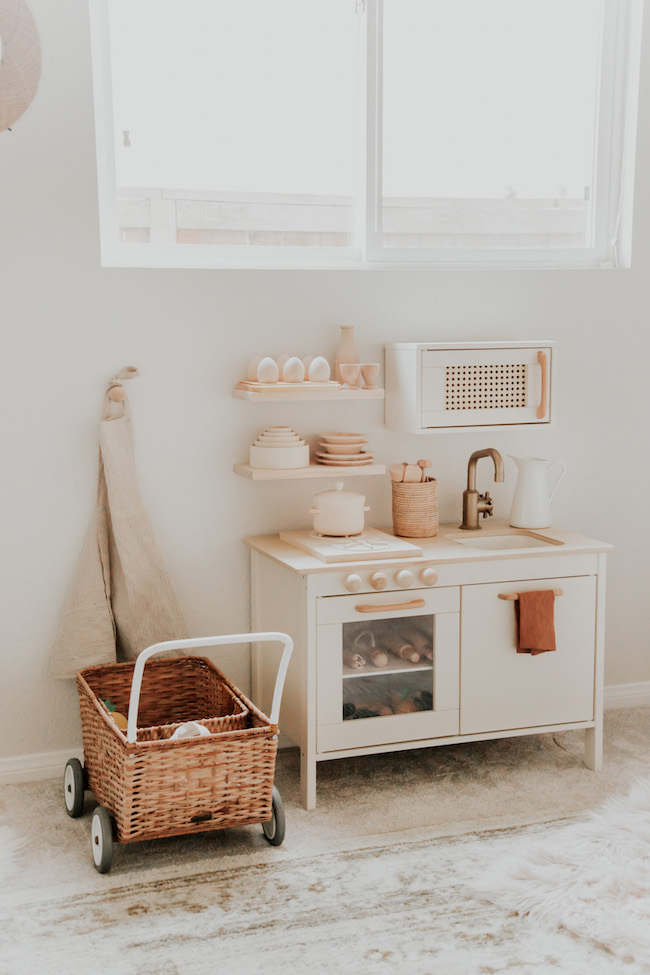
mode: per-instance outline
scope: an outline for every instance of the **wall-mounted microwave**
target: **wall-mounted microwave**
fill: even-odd
[[[551,424],[553,407],[553,372],[556,341],[522,342],[442,343],[395,343],[385,345],[385,421],[388,428],[413,433],[451,432]]]

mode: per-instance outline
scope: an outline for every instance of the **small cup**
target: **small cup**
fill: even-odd
[[[364,363],[360,365],[361,375],[363,379],[363,388],[368,389],[377,389],[376,382],[379,374],[380,364],[378,363]]]
[[[361,367],[359,363],[349,363],[347,364],[340,364],[340,374],[343,381],[343,388],[348,389],[355,389],[359,388],[360,380]]]

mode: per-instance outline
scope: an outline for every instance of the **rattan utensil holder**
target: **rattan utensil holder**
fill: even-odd
[[[392,507],[393,531],[396,536],[407,537],[432,537],[438,534],[438,517],[437,482],[434,477],[419,483],[392,482]]]

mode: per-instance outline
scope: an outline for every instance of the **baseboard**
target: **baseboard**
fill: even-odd
[[[71,758],[76,757],[83,761],[83,750],[79,748],[72,748],[64,751],[41,753],[5,758],[0,758],[0,784],[14,784],[62,776],[66,762]]]
[[[630,684],[612,685],[605,688],[604,697],[604,705],[605,709],[625,708],[636,707],[646,707],[650,706],[650,682],[639,682]]]
[[[0,759],[0,784],[21,783],[43,779],[60,777],[69,758],[76,757],[83,761],[83,751],[78,747],[63,751],[31,754]],[[614,685],[604,688],[604,709],[640,707],[650,707],[650,681],[628,684]],[[279,747],[293,747],[293,743],[281,734],[279,743]]]

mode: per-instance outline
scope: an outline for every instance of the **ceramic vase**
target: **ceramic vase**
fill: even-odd
[[[356,349],[354,334],[354,326],[350,325],[340,325],[341,335],[340,342],[335,362],[335,368],[336,380],[341,383],[345,381],[341,378],[340,369],[341,363],[360,364],[360,359]]]

